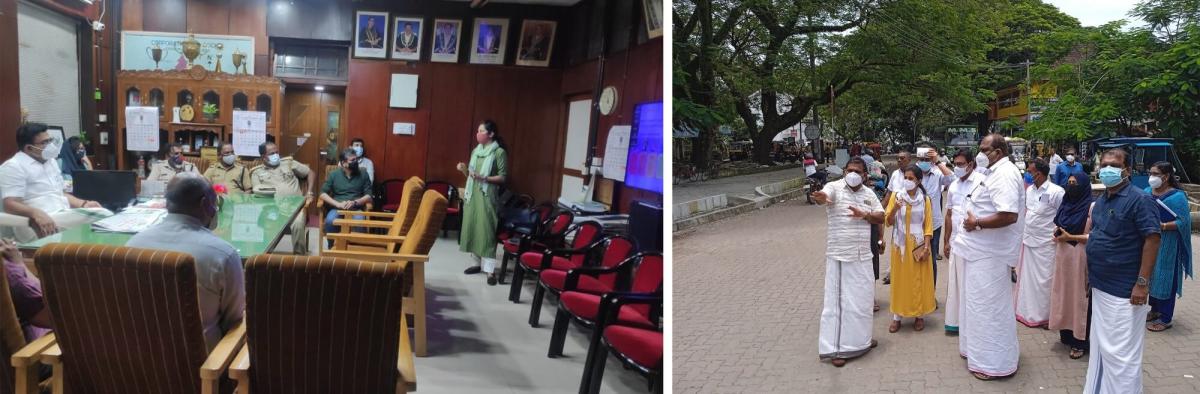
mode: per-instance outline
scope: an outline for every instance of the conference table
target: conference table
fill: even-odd
[[[233,245],[241,258],[245,260],[253,256],[273,251],[297,214],[301,214],[304,201],[304,196],[287,196],[261,197],[248,194],[231,194],[225,196],[218,213],[218,226],[212,233]],[[72,243],[122,246],[134,235],[127,233],[99,232],[92,229],[91,223],[102,218],[96,217],[87,223],[62,230],[58,233],[17,246],[25,252],[35,252],[38,248],[53,243]],[[180,242],[188,242],[182,238]]]

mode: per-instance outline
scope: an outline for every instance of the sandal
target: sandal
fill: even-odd
[[[846,364],[847,360],[843,358],[835,358],[831,360],[832,365],[836,367],[842,367]]]
[[[1152,322],[1147,326],[1147,330],[1154,332],[1161,332],[1171,328],[1174,325],[1170,323],[1164,323],[1160,320],[1156,320]]]
[[[978,372],[973,372],[973,376],[978,379],[984,381],[989,381],[994,380],[999,378],[997,377],[988,375]]]
[[[1161,316],[1161,312],[1150,312],[1146,318],[1146,322],[1152,322],[1159,319]]]
[[[1070,351],[1069,357],[1072,359],[1077,359],[1081,358],[1085,354],[1085,350],[1076,348],[1071,348]]]
[[[894,333],[898,332],[901,326],[901,322],[897,320],[893,320],[888,329],[889,333]]]
[[[921,318],[917,318],[915,321],[914,326],[913,324],[914,331],[922,331],[924,327],[924,320]]]

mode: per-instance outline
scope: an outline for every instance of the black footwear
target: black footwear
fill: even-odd
[[[889,285],[890,283],[890,274],[889,274],[884,277],[883,282],[884,285]]]
[[[479,266],[473,266],[464,270],[464,274],[470,275],[472,274],[476,274],[481,272],[481,267]]]
[[[487,284],[490,286],[495,286],[497,283],[497,277],[493,275],[489,275],[487,279]]]

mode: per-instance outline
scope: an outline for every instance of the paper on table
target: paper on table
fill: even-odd
[[[264,230],[255,223],[234,223],[232,227],[231,239],[235,241],[246,242],[262,242],[264,238]]]
[[[631,126],[627,125],[619,125],[611,128],[608,135],[603,162],[602,174],[606,178],[623,182],[625,179],[626,166],[631,134]]]
[[[159,222],[167,214],[166,210],[151,208],[132,207],[126,209],[118,214],[95,222],[91,225],[93,230],[99,232],[134,233],[140,232]]]
[[[155,152],[160,149],[159,131],[160,133],[158,107],[126,107],[125,112],[126,134],[126,145],[128,150],[135,151],[150,151]]]
[[[266,113],[257,111],[233,111],[232,127],[233,131],[232,141],[234,146],[235,154],[239,156],[259,157],[258,147],[266,141]]]
[[[257,223],[264,207],[263,205],[253,204],[239,204],[234,207],[233,219],[235,223]]]

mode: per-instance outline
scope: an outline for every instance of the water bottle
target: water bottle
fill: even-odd
[[[139,155],[138,164],[138,176],[144,180],[146,176],[145,171],[145,162],[144,157],[140,156]]]

